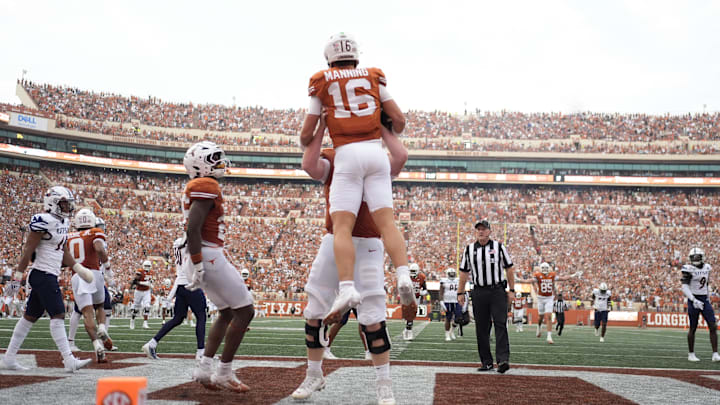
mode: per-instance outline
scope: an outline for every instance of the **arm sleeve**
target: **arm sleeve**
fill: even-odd
[[[322,102],[319,97],[315,96],[311,96],[310,99],[307,113],[311,115],[317,115],[317,116],[321,115],[322,109]]]
[[[387,101],[392,100],[393,98],[387,90],[385,85],[380,85],[379,88],[380,101],[383,103]]]

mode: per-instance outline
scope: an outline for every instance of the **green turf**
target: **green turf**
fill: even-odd
[[[698,330],[696,338],[696,352],[702,362],[692,363],[687,361],[686,331],[675,329],[608,328],[605,343],[600,343],[592,328],[568,326],[560,337],[553,333],[554,345],[547,344],[544,338],[535,338],[535,327],[526,326],[524,332],[517,333],[510,327],[511,363],[536,364],[703,369],[720,370],[720,363],[710,363],[711,352],[707,330]],[[443,324],[436,322],[415,322],[416,337],[412,342],[404,342],[400,337],[405,322],[388,321],[389,332],[394,342],[391,357],[398,360],[419,360],[461,362],[478,362],[474,324],[466,329],[466,335],[453,342],[445,342]],[[246,355],[305,356],[303,320],[299,319],[263,319],[254,320],[237,354]],[[138,328],[130,331],[128,319],[113,319],[110,333],[116,345],[124,352],[141,352],[141,346],[155,334],[162,324],[159,320],[150,320],[150,330]],[[157,353],[195,353],[195,329],[181,324],[160,342]],[[362,358],[364,353],[357,331],[357,323],[351,320],[340,332],[331,349],[340,358]],[[42,319],[34,326],[23,345],[22,349],[56,349],[48,328],[48,319]],[[1,319],[0,324],[0,347],[7,347],[16,320]],[[83,350],[91,350],[91,344],[81,324],[76,343]]]

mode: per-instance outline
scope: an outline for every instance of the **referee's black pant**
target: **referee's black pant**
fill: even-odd
[[[565,321],[565,316],[564,312],[556,312],[556,320],[557,322],[555,330],[558,331],[558,336],[561,336]]]
[[[498,285],[497,287],[476,287],[471,292],[471,296],[473,304],[478,352],[483,365],[493,365],[493,358],[490,349],[489,329],[492,321],[495,330],[497,363],[509,362],[510,349],[506,323],[507,319],[508,300],[506,292],[502,286]]]

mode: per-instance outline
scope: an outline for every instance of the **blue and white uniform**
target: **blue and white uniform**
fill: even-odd
[[[31,290],[27,303],[26,313],[33,317],[40,317],[46,310],[51,317],[65,312],[62,294],[58,282],[58,277],[61,271],[66,241],[70,223],[69,219],[60,217],[47,213],[41,213],[33,216],[29,224],[29,230],[33,232],[39,232],[43,234],[42,238],[34,254],[34,259],[28,279]]]
[[[710,273],[712,269],[710,265],[706,263],[702,263],[699,267],[692,264],[685,264],[681,269],[683,276],[683,283],[688,284],[692,293],[695,298],[704,303],[702,311],[694,307],[692,300],[688,299],[688,312],[690,325],[693,329],[697,327],[700,313],[702,313],[704,319],[710,325],[715,324],[716,320],[711,304],[708,299]]]
[[[593,289],[593,306],[595,310],[594,319],[594,324],[596,329],[603,323],[607,323],[608,318],[609,304],[611,292],[608,288],[604,293],[599,289]]]
[[[459,282],[458,278],[444,278],[439,281],[443,289],[443,295],[442,299],[444,303],[447,319],[451,319],[459,320],[462,316],[462,308],[458,303],[457,295]]]

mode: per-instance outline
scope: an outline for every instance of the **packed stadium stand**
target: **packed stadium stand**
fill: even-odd
[[[642,187],[638,184],[586,185],[562,184],[563,176],[570,173],[593,175],[639,174],[673,177],[687,172],[704,177],[720,177],[717,161],[720,144],[720,114],[668,116],[585,114],[538,114],[473,112],[462,115],[433,112],[409,111],[405,143],[411,151],[410,165],[421,171],[432,166],[438,171],[469,172],[474,164],[496,164],[470,152],[498,152],[499,169],[493,173],[546,173],[556,176],[540,183],[464,181],[438,182],[432,177],[394,182],[395,210],[407,238],[411,257],[432,280],[439,280],[446,268],[457,266],[458,249],[471,240],[473,221],[486,216],[493,225],[493,237],[505,240],[523,277],[542,261],[554,263],[562,275],[582,271],[581,278],[559,285],[566,299],[588,300],[593,287],[604,281],[612,287],[618,308],[648,308],[679,312],[685,304],[679,289],[679,267],[691,246],[703,246],[708,258],[720,258],[720,191],[714,187]],[[23,81],[17,85],[22,105],[0,105],[0,113],[44,118],[52,124],[47,128],[19,128],[10,122],[0,124],[1,143],[105,157],[177,164],[189,143],[206,138],[225,145],[234,162],[251,167],[299,169],[299,150],[294,146],[305,111],[168,103],[153,97],[131,97]],[[0,217],[11,231],[1,233],[0,256],[4,265],[13,265],[19,255],[25,225],[42,201],[42,193],[52,184],[66,185],[76,193],[78,207],[90,206],[107,222],[110,254],[121,285],[128,285],[134,271],[147,256],[155,259],[158,279],[173,278],[174,269],[165,265],[173,240],[182,233],[179,196],[188,177],[175,172],[119,170],[96,160],[64,164],[0,151],[2,195]],[[324,203],[321,186],[300,177],[268,179],[247,176],[225,178],[222,186],[227,202],[227,250],[239,269],[248,268],[261,296],[294,300],[303,298],[303,285],[323,233]],[[569,159],[579,152],[622,162],[628,154],[654,156],[640,169],[630,166],[619,168],[613,163],[572,164],[563,173],[546,169],[561,154]],[[516,152],[521,165],[502,167],[502,153]],[[718,272],[713,272],[714,306],[720,305]],[[395,284],[388,270],[385,284],[392,293]],[[449,158],[458,150],[463,161]]]

